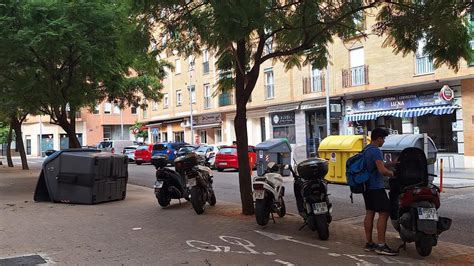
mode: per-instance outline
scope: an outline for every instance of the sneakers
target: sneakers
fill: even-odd
[[[373,243],[366,243],[364,250],[368,252],[374,251],[375,250],[377,246],[376,244],[372,242]]]
[[[396,251],[391,249],[387,244],[383,244],[382,246],[377,245],[376,249],[375,247],[375,252],[380,255],[384,255],[393,256],[397,255],[399,253]]]

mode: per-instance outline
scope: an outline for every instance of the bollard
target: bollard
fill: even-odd
[[[440,187],[440,192],[444,191],[443,190],[443,160],[441,157],[440,162],[440,185],[439,189]]]

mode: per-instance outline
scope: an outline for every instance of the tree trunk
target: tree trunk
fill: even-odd
[[[12,128],[10,124],[9,131],[7,138],[7,161],[8,167],[14,167],[12,159],[11,150],[12,134]]]
[[[72,116],[69,122],[67,118],[59,119],[58,124],[66,133],[68,137],[69,141],[69,148],[81,148],[81,145],[76,135],[75,119],[75,115]]]
[[[21,126],[22,123],[16,116],[11,118],[11,126],[15,132],[15,136],[16,146],[20,154],[21,159],[22,163],[22,169],[25,170],[29,170],[29,169],[27,161],[26,154],[22,137],[22,133]]]
[[[236,74],[236,103],[237,107],[234,125],[237,140],[237,153],[239,165],[239,183],[241,196],[242,212],[245,215],[254,215],[254,206],[253,201],[249,161],[248,154],[248,138],[247,131],[246,106],[248,99],[245,92],[245,70],[241,69],[237,69]],[[237,56],[241,66],[245,66],[245,41],[239,41],[237,44]]]

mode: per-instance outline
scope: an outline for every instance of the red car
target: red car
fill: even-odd
[[[135,151],[134,158],[137,165],[141,165],[143,163],[147,163],[151,162],[151,158],[152,154],[153,144],[149,144],[147,145],[143,145],[138,147]]]
[[[230,146],[222,146],[216,156],[215,161],[215,165],[216,169],[220,172],[226,169],[232,168],[233,169],[238,169],[239,167],[237,156],[237,147],[234,145]],[[248,154],[249,158],[251,158],[253,162],[252,168],[253,170],[256,166],[256,154],[255,147],[253,146],[248,146]]]

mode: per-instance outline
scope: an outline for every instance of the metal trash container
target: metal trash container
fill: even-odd
[[[56,152],[45,159],[35,192],[34,201],[45,201],[84,204],[93,204],[116,200],[123,200],[126,195],[126,187],[128,179],[128,162],[126,156],[113,154],[93,149],[70,149]]]
[[[318,153],[321,158],[328,160],[328,172],[325,178],[327,181],[332,183],[347,184],[346,171],[346,161],[352,156],[360,152],[366,144],[370,143],[370,139],[362,135],[342,135],[340,136],[329,136],[323,139],[320,144],[318,149]]]
[[[262,176],[265,174],[266,167],[269,162],[274,162],[280,164],[291,164],[291,153],[292,149],[287,139],[283,138],[278,138],[274,139],[270,139],[256,145],[257,161],[257,175]],[[284,170],[282,176],[290,176],[290,171],[288,170]]]
[[[433,141],[430,137],[426,136],[426,140],[423,134],[402,134],[400,135],[391,135],[387,136],[383,145],[380,149],[383,153],[385,163],[386,162],[395,162],[400,154],[405,148],[412,147],[416,147],[424,150],[427,155],[428,169],[428,174],[435,174],[434,165],[436,161],[437,157],[437,149]]]

